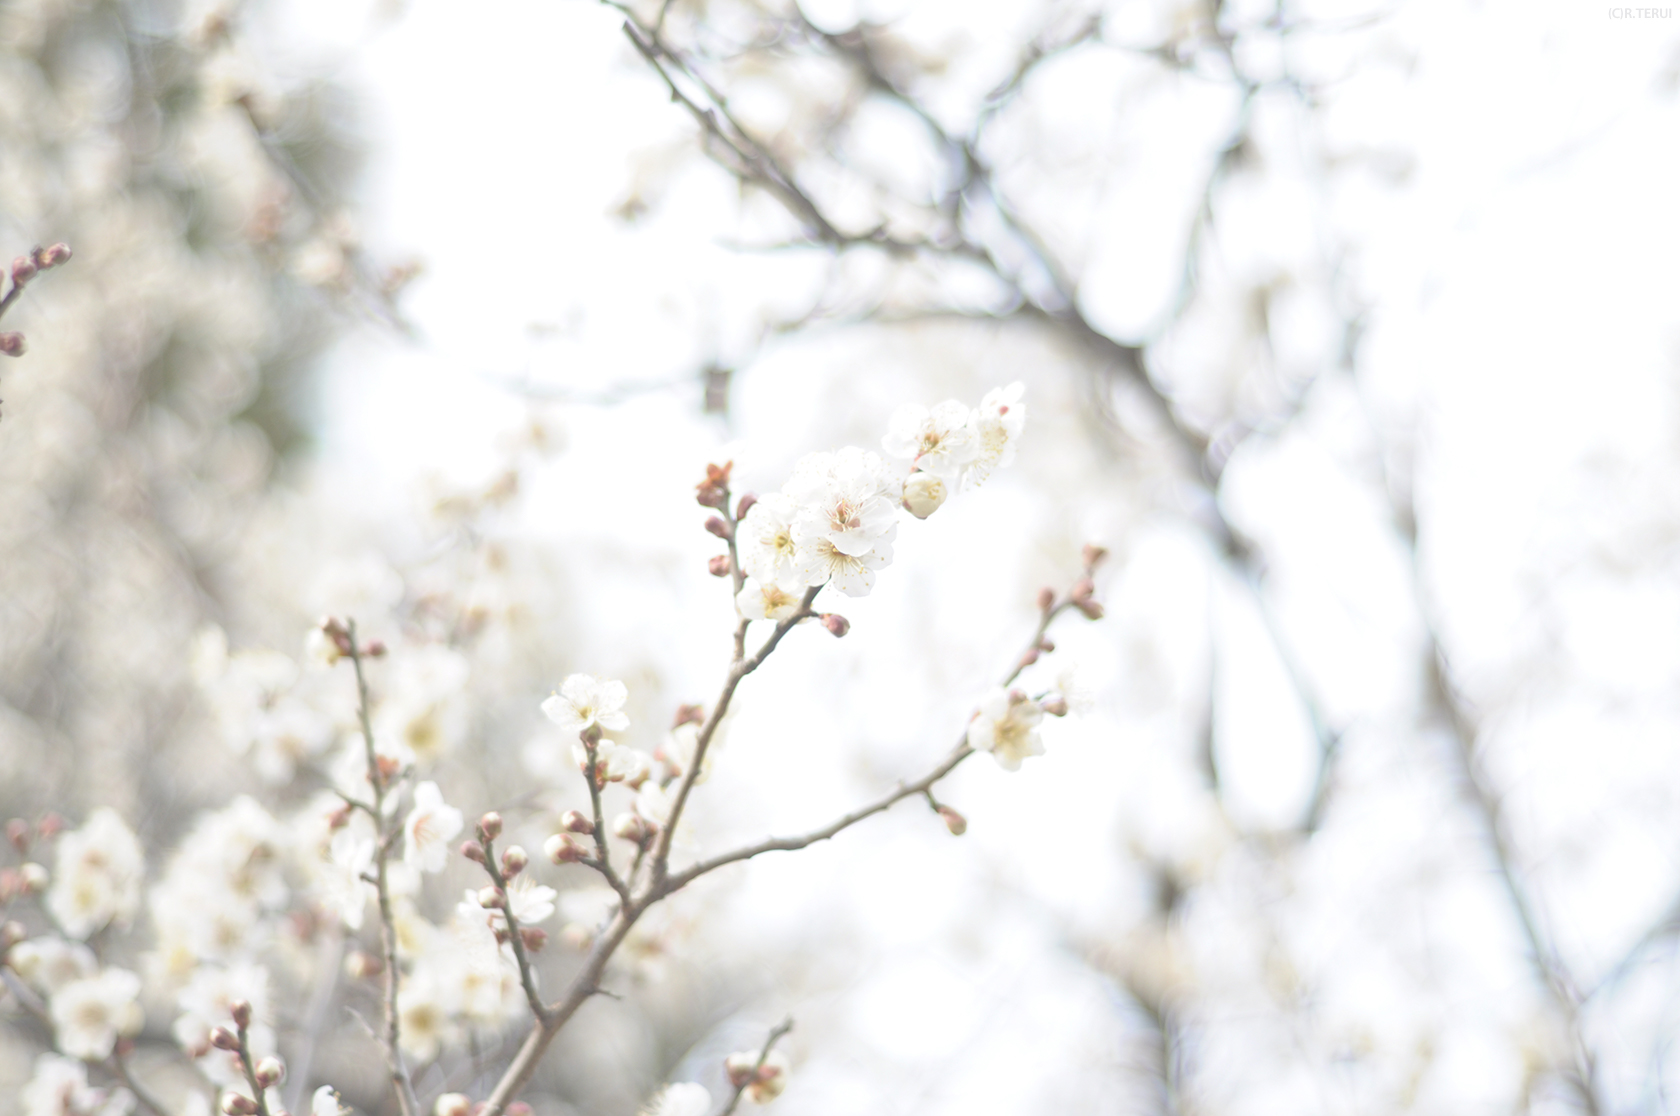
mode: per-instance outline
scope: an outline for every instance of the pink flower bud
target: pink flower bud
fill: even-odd
[[[524,946],[530,953],[540,952],[546,944],[547,938],[547,933],[539,927],[521,927],[520,934]]]
[[[54,812],[48,812],[37,825],[36,830],[38,838],[43,841],[49,841],[65,828],[65,822],[61,815]]]
[[[434,1104],[433,1111],[433,1116],[472,1116],[473,1108],[473,1101],[463,1093],[447,1093],[438,1097]]]
[[[1089,598],[1094,592],[1094,584],[1090,577],[1084,577],[1074,584],[1070,595],[1076,603],[1082,599]]]
[[[30,826],[23,818],[13,818],[6,824],[6,834],[9,841],[20,854],[27,854],[30,842]]]
[[[376,769],[382,782],[388,782],[397,775],[400,769],[400,765],[397,757],[386,755],[377,755],[376,760]]]
[[[328,816],[329,828],[335,831],[342,828],[349,823],[352,807],[346,802],[337,808]]]
[[[1066,698],[1059,694],[1041,703],[1041,707],[1047,714],[1057,717],[1062,717],[1067,715],[1069,708]]]
[[[250,1025],[252,1017],[252,1006],[248,1001],[241,999],[233,1002],[230,1006],[230,1013],[236,1025],[242,1030],[247,1029]]]
[[[254,1074],[259,1085],[265,1089],[277,1084],[283,1079],[285,1071],[284,1065],[276,1056],[263,1057],[254,1067]]]
[[[255,1101],[241,1094],[230,1091],[224,1094],[220,1103],[220,1109],[227,1116],[255,1116],[260,1110]]]
[[[756,1054],[751,1052],[737,1052],[725,1058],[725,1070],[732,1088],[741,1089],[754,1079],[758,1059]]]
[[[820,616],[822,624],[831,634],[837,638],[845,636],[848,632],[850,627],[849,621],[841,615],[833,613],[825,613]]]
[[[1021,657],[1018,664],[1023,668],[1030,666],[1037,662],[1041,653],[1037,646],[1026,651]]]
[[[942,805],[937,808],[937,812],[948,830],[954,836],[961,836],[966,832],[967,824],[965,817],[949,806]]]
[[[18,868],[18,873],[21,884],[20,891],[25,894],[44,892],[50,883],[50,874],[44,866],[35,862],[27,862]]]
[[[1079,611],[1090,620],[1100,620],[1104,614],[1104,606],[1099,602],[1088,597],[1074,601]]]
[[[463,857],[479,864],[486,864],[484,850],[478,841],[468,840],[462,843],[459,851]]]
[[[638,815],[626,813],[616,817],[612,824],[612,831],[615,836],[628,841],[639,844],[649,836],[649,831],[646,823]]]
[[[702,506],[721,509],[727,504],[728,488],[732,466],[732,461],[720,466],[711,463],[706,466],[706,479],[696,486],[698,503]]]
[[[506,905],[506,896],[500,889],[493,886],[488,886],[479,890],[477,897],[480,906],[489,909],[500,909]]]
[[[592,820],[577,809],[567,811],[562,815],[561,822],[562,828],[572,833],[588,835],[594,833],[594,826]]]
[[[721,578],[730,575],[730,562],[727,555],[716,555],[708,560],[708,571],[712,576]]]
[[[521,846],[511,846],[502,853],[501,864],[502,872],[505,878],[514,878],[529,864],[529,858]]]
[[[69,261],[72,255],[72,250],[69,245],[59,242],[46,249],[36,249],[34,253],[34,262],[42,270],[53,268]]]
[[[1042,652],[1051,653],[1055,651],[1055,646],[1054,642],[1047,638],[1041,638],[1037,646]]]
[[[230,1051],[238,1051],[240,1047],[239,1039],[225,1027],[218,1026],[211,1029],[209,1038],[211,1045],[219,1049]]]
[[[544,842],[544,854],[555,864],[576,863],[588,858],[588,850],[570,833],[554,834]]]
[[[367,644],[363,652],[366,657],[375,658],[379,658],[384,657],[387,653],[387,646],[382,640],[374,639]]]
[[[24,335],[18,332],[2,332],[0,336],[0,353],[12,357],[21,357],[25,352],[27,347]]]
[[[1106,548],[1093,544],[1086,544],[1082,550],[1082,556],[1085,569],[1088,573],[1093,571],[1106,557],[1108,553]]]
[[[719,516],[712,516],[707,519],[704,525],[706,531],[721,539],[729,540],[731,533],[729,524]]]
[[[487,841],[492,840],[501,834],[503,825],[502,819],[499,813],[493,811],[485,813],[478,821],[478,831],[482,840]]]
[[[11,266],[11,274],[14,285],[21,287],[34,277],[38,269],[33,260],[25,256],[16,257]]]
[[[1038,595],[1037,600],[1038,607],[1041,612],[1049,612],[1054,606],[1056,598],[1055,592],[1049,586],[1041,589]]]
[[[751,507],[755,505],[759,498],[755,494],[747,493],[742,496],[738,502],[736,512],[736,521],[744,519]]]

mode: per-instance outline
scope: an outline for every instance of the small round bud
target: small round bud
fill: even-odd
[[[31,836],[29,823],[20,817],[9,820],[6,826],[6,834],[9,841],[20,854],[26,854],[28,850]]]
[[[462,843],[459,851],[463,857],[479,864],[486,864],[484,849],[478,841],[468,840]]]
[[[479,820],[478,830],[482,840],[492,840],[502,833],[503,822],[500,814],[493,811],[485,813]]]
[[[350,953],[345,959],[345,973],[353,980],[365,980],[379,975],[383,970],[383,961],[377,956],[364,950],[357,950]]]
[[[1054,642],[1047,638],[1041,638],[1037,646],[1039,650],[1046,653],[1050,653],[1054,652],[1056,648]]]
[[[731,535],[729,524],[719,516],[712,516],[707,519],[704,525],[706,531],[721,539],[727,540]]]
[[[0,332],[0,353],[12,357],[20,357],[26,352],[27,344],[23,334],[18,332]]]
[[[223,1095],[220,1104],[220,1109],[227,1116],[255,1116],[260,1110],[255,1101],[241,1094],[233,1092],[228,1092]]]
[[[72,255],[72,250],[68,244],[60,242],[45,249],[37,249],[34,254],[34,261],[38,267],[44,270],[59,266],[68,261]]]
[[[1076,582],[1071,591],[1070,595],[1075,602],[1091,597],[1094,592],[1094,584],[1090,577],[1085,577]]]
[[[778,1051],[772,1051],[766,1058],[764,1064],[758,1068],[753,1083],[748,1086],[747,1095],[754,1104],[766,1104],[775,1099],[785,1090],[788,1073],[788,1063],[786,1057]]]
[[[716,555],[708,560],[708,571],[712,576],[721,578],[730,575],[730,562],[727,555]]]
[[[612,831],[615,836],[628,841],[639,844],[649,836],[649,831],[646,822],[636,814],[625,813],[617,816],[612,822]]]
[[[704,706],[696,704],[681,704],[678,708],[674,717],[672,728],[677,728],[689,723],[700,724],[705,720]]]
[[[919,471],[911,474],[904,483],[902,506],[917,518],[925,520],[947,501],[949,493],[948,487],[943,480],[931,474]]]
[[[27,931],[21,922],[13,920],[0,925],[0,952],[22,941],[27,937]]]
[[[472,1116],[473,1108],[473,1101],[463,1093],[447,1093],[438,1097],[434,1104],[433,1111],[433,1116]]]
[[[387,645],[381,640],[375,639],[368,642],[362,653],[367,657],[374,658],[380,658],[385,656],[388,650]]]
[[[396,757],[387,755],[377,755],[376,760],[376,768],[382,782],[388,782],[396,776],[400,769],[400,763]]]
[[[479,890],[477,897],[480,906],[489,909],[499,909],[506,906],[506,896],[500,889],[493,886],[488,886]]]
[[[758,501],[758,497],[752,493],[743,494],[737,504],[736,515],[737,521],[744,519],[748,512]]]
[[[752,1081],[756,1072],[758,1056],[755,1052],[738,1052],[725,1057],[725,1069],[731,1088],[741,1089]]]
[[[1108,553],[1106,548],[1093,544],[1086,544],[1082,549],[1082,557],[1085,569],[1088,573],[1094,570],[1106,557]]]
[[[22,893],[39,893],[45,891],[50,883],[51,877],[49,871],[42,865],[36,862],[26,862],[18,870]]]
[[[1041,703],[1041,707],[1045,713],[1057,717],[1063,717],[1067,715],[1069,708],[1066,698],[1059,694]]]
[[[209,1037],[211,1045],[219,1049],[230,1051],[238,1051],[241,1046],[236,1035],[225,1027],[218,1026],[211,1029]]]
[[[1042,612],[1049,612],[1054,606],[1056,598],[1055,592],[1050,587],[1045,587],[1040,590],[1037,599],[1038,608]]]
[[[550,836],[544,843],[544,854],[555,864],[577,863],[585,859],[588,851],[569,832]]]
[[[829,633],[837,638],[845,636],[848,632],[850,627],[849,621],[841,615],[833,613],[824,613],[820,618],[823,625]]]
[[[1076,608],[1087,618],[1091,620],[1100,620],[1104,614],[1104,606],[1099,602],[1088,597],[1074,601]]]
[[[52,839],[65,828],[66,824],[62,816],[54,812],[50,812],[43,816],[36,828],[38,838],[44,842]]]
[[[966,818],[954,809],[946,805],[942,805],[937,808],[937,812],[948,830],[954,836],[961,836],[966,832],[967,826]]]
[[[283,1080],[285,1072],[284,1064],[275,1056],[267,1056],[257,1062],[254,1068],[254,1073],[259,1085],[265,1089],[274,1086]]]
[[[594,833],[594,823],[579,810],[574,809],[566,811],[562,816],[561,821],[562,828],[572,833],[589,835]]]
[[[529,857],[521,846],[511,846],[503,852],[501,859],[501,869],[505,878],[512,878],[518,875],[529,863]]]
[[[14,285],[21,287],[34,277],[38,269],[31,257],[21,256],[15,258],[11,266],[11,274]]]
[[[526,950],[533,953],[541,951],[546,944],[548,935],[543,929],[535,927],[521,927],[520,936]]]
[[[237,1026],[242,1030],[249,1028],[252,1017],[252,1006],[248,1001],[240,999],[233,1002],[230,1006],[230,1013]]]
[[[1035,647],[1026,651],[1019,660],[1019,665],[1023,668],[1030,666],[1037,662],[1040,658],[1041,652],[1039,648]]]

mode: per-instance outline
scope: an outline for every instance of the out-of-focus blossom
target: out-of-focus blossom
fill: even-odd
[[[67,1056],[90,1060],[100,1060],[110,1055],[119,1037],[138,1033],[143,1024],[143,1013],[138,999],[142,983],[137,975],[127,970],[110,968],[93,977],[72,982],[59,989],[50,999],[50,1011],[58,1048]]]
[[[470,672],[467,661],[458,651],[439,645],[410,646],[392,656],[392,673],[374,716],[375,742],[394,744],[405,752],[409,763],[433,764],[452,749],[465,735],[468,718],[462,695]]]
[[[424,872],[435,873],[441,871],[448,859],[451,840],[463,829],[463,816],[460,810],[445,803],[441,791],[434,781],[419,783],[414,792],[414,805],[404,825],[405,843],[404,860]]]
[[[848,446],[834,454],[812,454],[801,460],[782,490],[799,504],[795,520],[796,540],[803,547],[826,541],[836,552],[853,557],[872,553],[890,555],[890,546],[897,531],[897,506],[902,496],[901,486],[876,454]],[[796,559],[796,570],[803,565]]]
[[[789,583],[797,581],[796,548],[794,522],[799,507],[790,496],[779,493],[766,493],[751,506],[737,528],[737,545],[739,558],[744,570],[761,583]]]
[[[60,837],[52,886],[46,897],[47,907],[62,929],[72,937],[84,938],[112,921],[126,922],[139,906],[144,869],[144,853],[136,837],[113,810],[102,808],[95,810],[83,827]]]
[[[106,1090],[89,1086],[86,1065],[77,1059],[42,1053],[35,1061],[32,1077],[24,1087],[21,1098],[21,1116],[124,1116],[133,1111],[135,1099],[126,1089]]]
[[[1044,716],[1043,708],[1019,691],[997,689],[981,702],[978,712],[967,731],[967,745],[977,751],[990,752],[998,764],[1006,770],[1018,770],[1024,758],[1043,754],[1044,747],[1036,727]]]
[[[911,403],[897,410],[890,420],[888,433],[883,439],[883,447],[892,457],[909,460],[924,473],[953,482],[959,478],[965,466],[974,461],[980,450],[978,434],[971,410],[958,401],[948,400],[930,409]]]
[[[963,473],[964,485],[969,488],[981,484],[997,469],[1013,462],[1026,417],[1026,405],[1020,401],[1025,389],[1019,381],[1005,387],[993,389],[985,395],[973,418],[979,452]]]
[[[629,717],[622,711],[627,698],[627,689],[621,681],[603,680],[588,675],[573,674],[563,682],[560,691],[544,701],[541,707],[546,716],[568,733],[581,733],[596,725],[605,730],[621,731],[629,727]]]
[[[711,1094],[702,1086],[695,1083],[679,1083],[668,1085],[641,1110],[640,1116],[708,1116],[712,1103]]]
[[[343,1107],[338,1092],[329,1086],[323,1084],[312,1094],[310,1116],[350,1116],[350,1110]]]
[[[741,616],[749,620],[763,620],[782,621],[797,614],[801,605],[801,586],[796,583],[761,582],[755,578],[748,577],[736,599]]]
[[[745,1096],[754,1103],[765,1104],[777,1098],[785,1089],[790,1068],[789,1060],[780,1050],[772,1050],[760,1060],[761,1051],[742,1051],[728,1056],[725,1060],[725,1068],[731,1084],[737,1087],[745,1085]]]
[[[23,940],[7,952],[7,965],[32,988],[49,996],[71,982],[93,976],[97,971],[97,962],[91,950],[78,942],[67,942],[55,937],[48,936]]]

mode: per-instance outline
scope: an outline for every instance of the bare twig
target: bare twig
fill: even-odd
[[[512,908],[508,878],[502,871],[496,859],[494,847],[494,835],[485,834],[480,837],[484,856],[483,866],[503,898],[502,911],[528,1005],[539,1024],[546,1017],[548,1009],[542,1001],[537,988],[535,971],[526,947],[517,918]]]

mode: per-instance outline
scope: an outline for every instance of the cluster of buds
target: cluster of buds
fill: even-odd
[[[27,860],[16,868],[0,869],[0,904],[8,904],[17,898],[44,893],[51,882],[51,874],[43,864]],[[6,838],[20,856],[27,857],[36,844],[50,841],[66,827],[63,818],[50,811],[33,826],[23,818],[12,818],[5,826]]]
[[[503,832],[503,820],[498,812],[490,811],[481,816],[477,824],[477,839],[464,842],[460,850],[464,857],[484,867],[493,882],[478,891],[476,897],[478,905],[492,912],[506,912],[509,907],[507,886],[529,866],[529,856],[521,846],[511,845],[496,857],[493,841]],[[546,945],[547,933],[535,927],[521,927],[519,931],[521,942],[531,952],[539,951]],[[500,945],[510,941],[512,936],[507,919],[503,915],[493,914],[489,923]]]
[[[706,478],[696,486],[697,491],[696,500],[701,506],[721,510],[727,506],[730,477],[733,462],[729,461],[720,466],[713,464],[706,465]]]
[[[787,1058],[777,1050],[762,1054],[756,1051],[744,1051],[729,1055],[725,1060],[725,1069],[732,1087],[738,1090],[744,1089],[748,1099],[757,1104],[769,1103],[784,1092],[790,1067]]]
[[[594,823],[580,811],[574,809],[566,811],[561,820],[561,831],[548,838],[544,844],[544,853],[555,864],[581,863],[591,859],[592,849],[579,838],[592,836],[595,831]]]
[[[358,651],[348,623],[335,617],[325,617],[311,631],[305,648],[310,659],[323,666],[331,667]],[[387,650],[386,646],[381,640],[372,640],[359,649],[360,656],[376,658],[384,656]]]
[[[614,818],[611,828],[614,836],[638,846],[644,846],[656,836],[658,831],[657,824],[634,813],[623,813]]]
[[[285,1064],[276,1056],[267,1056],[253,1062],[249,1045],[249,1030],[254,1011],[249,1001],[237,1000],[230,1005],[230,1014],[236,1030],[221,1026],[212,1028],[209,1038],[211,1046],[237,1055],[253,1095],[248,1096],[232,1090],[225,1091],[220,1102],[220,1110],[226,1116],[285,1116],[281,1113],[272,1113],[264,1097],[267,1091],[280,1083],[285,1077]]]
[[[28,283],[39,273],[59,266],[71,259],[72,251],[67,244],[58,243],[46,248],[36,247],[29,255],[17,257],[12,263],[10,271],[12,282],[11,289],[0,303],[0,312],[14,300]],[[17,332],[2,332],[0,336],[0,354],[15,357],[23,355],[27,347],[24,335]]]

